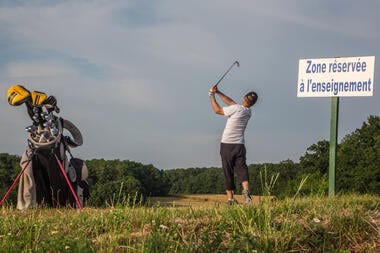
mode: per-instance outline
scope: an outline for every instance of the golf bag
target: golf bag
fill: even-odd
[[[54,207],[63,207],[70,206],[82,209],[84,203],[89,196],[89,188],[86,180],[88,176],[88,171],[85,162],[78,158],[73,157],[70,149],[82,145],[83,141],[81,133],[77,127],[70,121],[57,116],[53,113],[59,113],[59,109],[55,97],[51,96],[47,97],[45,93],[34,91],[31,93],[21,85],[14,85],[8,89],[8,101],[10,105],[17,106],[25,103],[29,115],[33,124],[25,128],[29,135],[26,149],[22,156],[20,163],[22,170],[17,178],[19,182],[17,201],[17,209],[27,209],[31,207],[43,206]],[[64,130],[68,131],[71,135],[65,135]]]

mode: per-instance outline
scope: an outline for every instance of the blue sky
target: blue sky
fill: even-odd
[[[330,98],[297,98],[298,59],[362,56],[378,56],[380,42],[379,23],[380,1],[359,1],[298,1],[294,0],[280,1],[231,0],[185,1],[166,0],[158,1],[137,0],[131,1],[0,1],[0,115],[1,119],[0,152],[22,155],[28,137],[24,129],[30,123],[24,106],[12,107],[6,101],[7,88],[16,83],[23,85],[30,90],[42,91],[55,96],[61,109],[61,116],[74,122],[83,133],[84,145],[73,150],[74,155],[87,159],[100,158],[138,161],[161,169],[220,166],[219,142],[226,119],[213,113],[208,96],[208,89],[236,59],[241,66],[232,70],[221,83],[220,89],[238,102],[247,91],[256,90],[260,97],[246,131],[247,163],[277,162],[289,159],[296,161],[306,152],[306,148],[323,139],[330,139]],[[361,126],[369,115],[380,115],[380,95],[378,91],[379,64],[375,64],[374,93],[373,97],[345,97],[340,99],[339,140]]]

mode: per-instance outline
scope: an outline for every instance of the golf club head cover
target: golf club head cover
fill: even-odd
[[[61,112],[60,111],[59,107],[57,105],[57,101],[55,97],[53,96],[49,96],[43,103],[43,104],[49,111],[53,111],[53,110],[57,113]]]
[[[7,96],[8,102],[11,106],[18,106],[28,101],[31,101],[31,94],[29,90],[28,90],[24,87],[20,85],[14,84],[16,85],[11,86],[8,90]]]
[[[32,91],[31,95],[32,99],[32,104],[35,106],[41,106],[47,98],[47,95],[45,93],[38,91]]]

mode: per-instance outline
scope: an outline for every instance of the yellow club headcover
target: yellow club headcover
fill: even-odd
[[[29,90],[28,90],[22,86],[17,84],[12,86],[8,89],[7,97],[8,99],[8,103],[13,106],[18,106],[22,104],[30,99],[30,94]]]
[[[45,93],[37,91],[33,91],[31,95],[32,97],[32,104],[36,106],[38,106],[42,105],[45,100],[46,100],[47,96]]]

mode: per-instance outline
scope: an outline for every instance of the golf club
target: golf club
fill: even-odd
[[[236,66],[239,67],[239,65],[240,65],[238,61],[235,61],[228,69],[223,75],[217,82],[215,85],[216,86],[218,85],[227,74],[232,68],[236,63]]]

